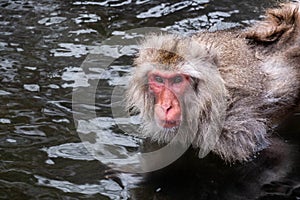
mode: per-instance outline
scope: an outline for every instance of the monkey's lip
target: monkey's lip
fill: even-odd
[[[161,122],[160,120],[160,125],[161,123],[162,127],[166,128],[170,128],[177,127],[180,125],[180,120],[173,120],[175,121],[167,120],[162,120]]]

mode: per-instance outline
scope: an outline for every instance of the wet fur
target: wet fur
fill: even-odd
[[[128,88],[127,99],[128,107],[140,112],[143,120],[142,134],[156,141],[167,143],[178,133],[177,141],[191,143],[196,147],[200,147],[200,155],[203,155],[203,151],[212,150],[228,162],[247,161],[257,152],[267,147],[273,142],[269,140],[270,135],[274,128],[282,119],[299,102],[300,74],[300,40],[299,36],[300,22],[299,3],[287,3],[278,8],[268,10],[264,20],[244,30],[232,31],[202,32],[190,38],[183,38],[173,35],[151,35],[146,38],[135,61],[136,68]],[[183,111],[186,120],[180,130],[163,130],[156,126],[153,113],[154,97],[148,92],[147,79],[147,73],[154,69],[174,71],[190,75],[194,80],[187,97],[181,99],[181,106],[190,110]]]

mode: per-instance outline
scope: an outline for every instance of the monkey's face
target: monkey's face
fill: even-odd
[[[165,72],[156,70],[148,73],[148,89],[150,94],[154,96],[154,118],[158,126],[165,128],[171,128],[178,127],[182,120],[182,113],[180,97],[183,96],[187,88],[190,84],[190,77],[186,75],[178,73],[170,72]]]
[[[163,143],[167,143],[173,140],[180,143],[191,144],[206,149],[209,147],[213,148],[213,143],[216,139],[215,135],[219,133],[223,124],[226,108],[226,91],[224,82],[217,68],[217,54],[210,50],[204,45],[188,39],[182,39],[178,37],[170,35],[154,35],[147,38],[142,45],[137,57],[134,60],[135,67],[128,88],[126,95],[127,108],[133,114],[139,113],[142,122],[140,134],[155,141]]]

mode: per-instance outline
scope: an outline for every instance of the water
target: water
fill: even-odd
[[[22,0],[0,0],[0,157],[0,199],[174,199],[183,197],[187,199],[213,199],[219,194],[232,198],[238,196],[241,190],[235,186],[225,187],[230,176],[229,169],[225,167],[223,175],[217,164],[208,171],[203,163],[203,173],[196,181],[190,178],[175,180],[182,183],[177,189],[156,182],[149,184],[136,184],[140,177],[127,174],[120,175],[124,186],[122,188],[116,179],[105,179],[106,164],[113,162],[131,162],[121,158],[129,158],[138,151],[140,139],[126,134],[122,130],[130,130],[127,117],[121,116],[114,120],[111,105],[111,95],[114,89],[125,84],[131,69],[132,56],[135,52],[134,42],[128,44],[128,40],[138,40],[143,35],[144,27],[158,27],[165,31],[189,35],[201,29],[217,30],[248,25],[260,17],[264,8],[274,5],[272,1],[203,0],[195,1],[174,1],[126,0],[87,1],[73,0],[69,1],[47,0],[36,1]],[[298,122],[300,118],[298,111],[279,132],[293,153],[292,161],[285,166],[291,166],[285,176],[279,180],[267,184],[255,191],[245,191],[250,194],[260,194],[261,199],[288,197],[293,199],[300,198],[299,165],[298,147],[300,139],[298,134],[300,129]],[[102,88],[96,92],[90,90],[93,85]],[[258,185],[249,180],[248,189]],[[74,93],[79,95],[77,101],[72,100]],[[96,141],[88,141],[90,146],[81,143],[90,139]],[[87,118],[87,113],[96,115],[92,118]],[[96,104],[92,105],[91,99],[96,99]],[[93,151],[88,151],[85,147],[91,147]],[[137,119],[131,119],[134,123],[138,124]],[[78,111],[74,116],[72,110]],[[282,169],[285,165],[277,165]]]

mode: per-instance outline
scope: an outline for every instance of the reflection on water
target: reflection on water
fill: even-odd
[[[0,199],[177,199],[208,199],[240,197],[241,191],[267,199],[288,197],[293,198],[300,198],[299,176],[300,159],[298,155],[299,149],[299,114],[292,117],[279,133],[291,151],[278,152],[274,155],[284,155],[286,159],[269,158],[268,163],[279,161],[273,165],[279,168],[269,167],[257,161],[242,170],[225,166],[213,158],[208,158],[198,167],[202,170],[193,177],[180,178],[178,173],[165,182],[151,182],[147,184],[139,183],[140,177],[130,174],[119,174],[123,188],[116,179],[105,179],[107,165],[135,163],[135,155],[139,150],[140,139],[124,133],[122,130],[129,130],[129,123],[139,124],[138,119],[121,117],[113,118],[111,97],[114,87],[126,85],[132,62],[132,57],[136,51],[136,45],[127,45],[127,40],[139,40],[144,34],[130,32],[126,30],[148,27],[158,27],[162,30],[183,34],[192,34],[201,29],[218,30],[247,25],[259,17],[263,9],[272,5],[272,1],[203,0],[197,1],[161,1],[139,0],[70,1],[46,0],[37,1],[19,0],[0,0],[0,121]],[[95,105],[72,102],[73,91],[85,91],[85,100],[93,97],[97,100]],[[76,114],[82,117],[79,121],[73,119],[72,105],[83,111]],[[96,83],[102,88],[94,94],[88,89]],[[95,111],[97,115],[93,119],[85,118],[85,112]],[[252,179],[248,177],[242,180],[236,178],[237,174],[258,176]],[[261,188],[259,177],[269,181]],[[114,41],[106,40],[106,44],[100,45],[103,40],[114,37]],[[89,139],[82,142],[82,135]],[[89,147],[97,151],[88,151]],[[279,176],[274,179],[274,172]],[[288,157],[293,162],[287,162]]]

